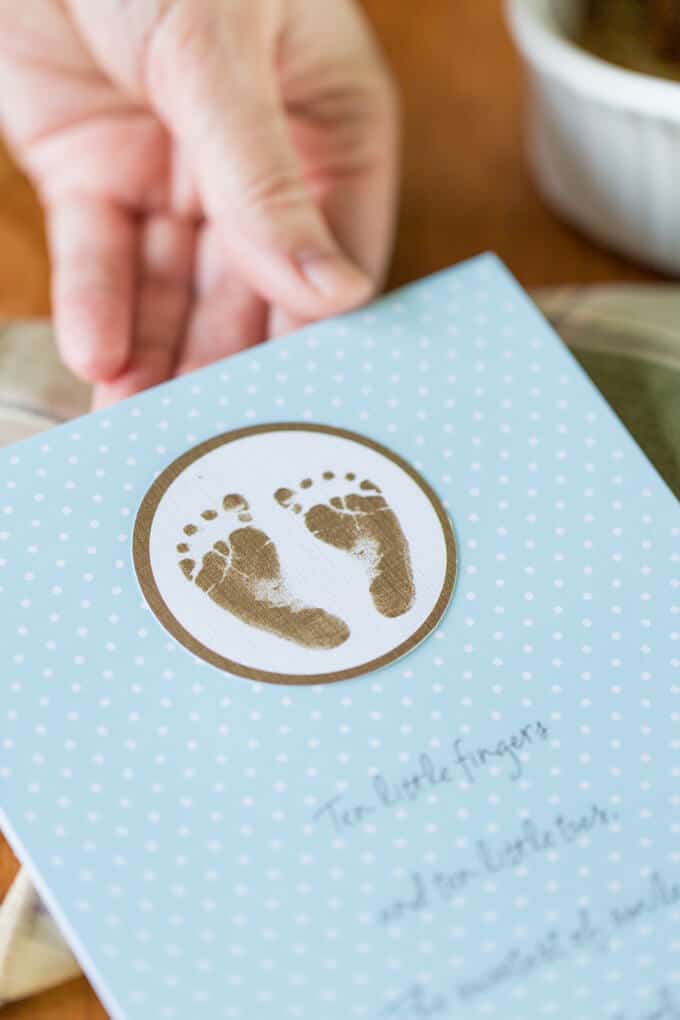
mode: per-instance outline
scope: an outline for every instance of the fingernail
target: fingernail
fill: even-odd
[[[372,291],[372,282],[366,274],[342,256],[317,253],[304,253],[298,257],[298,263],[302,274],[314,289],[325,297],[335,299],[342,302],[359,302],[368,298]]]

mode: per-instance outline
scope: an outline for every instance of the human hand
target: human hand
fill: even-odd
[[[361,304],[379,286],[391,245],[397,174],[397,120],[394,88],[362,16],[351,0],[128,0],[48,0],[23,4],[0,0],[0,123],[16,155],[37,186],[46,211],[53,268],[52,291],[57,338],[64,361],[81,377],[96,384],[95,406],[102,406],[301,324]]]

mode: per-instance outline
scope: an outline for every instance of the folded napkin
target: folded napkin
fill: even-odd
[[[22,868],[0,909],[0,1006],[36,993],[76,977],[80,972],[79,965],[63,940],[57,927],[35,891],[26,870]]]
[[[638,286],[561,288],[534,294],[536,301],[674,492],[680,494],[680,286]],[[61,366],[55,350],[50,324],[43,321],[9,323],[0,328],[0,446],[14,442],[88,411],[89,388],[77,381]],[[38,897],[25,870],[21,870],[0,908],[0,1006],[76,977],[80,968]]]

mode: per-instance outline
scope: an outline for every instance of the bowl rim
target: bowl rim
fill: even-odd
[[[648,113],[656,117],[680,123],[680,83],[620,67],[585,51],[559,30],[541,10],[551,0],[505,0],[506,16],[514,40],[526,59],[548,76],[561,79],[575,90],[595,96],[605,105]]]

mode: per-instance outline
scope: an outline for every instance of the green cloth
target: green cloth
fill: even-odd
[[[675,494],[680,496],[680,287],[672,285],[653,287],[637,286],[578,288],[548,291],[534,295],[543,311],[573,351],[578,360]]]

